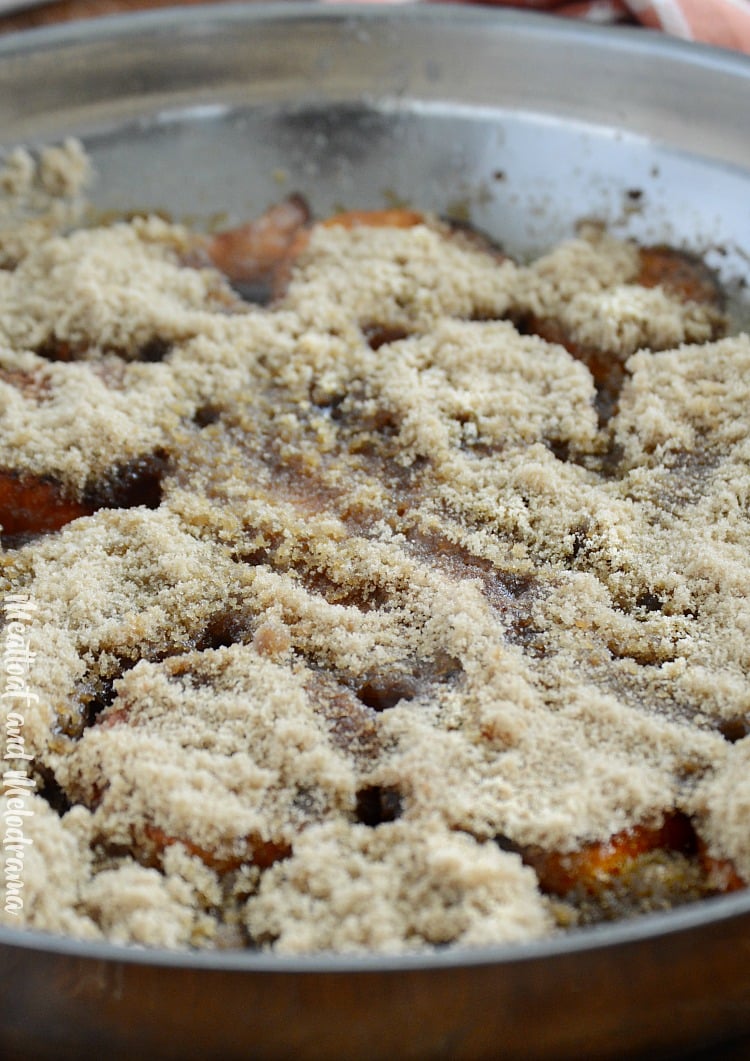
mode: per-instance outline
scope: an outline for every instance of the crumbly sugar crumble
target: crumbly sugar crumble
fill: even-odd
[[[692,824],[702,857],[750,881],[749,657],[750,337],[728,336],[719,303],[687,299],[668,283],[643,287],[639,249],[592,229],[523,267],[451,233],[429,216],[413,227],[313,226],[284,291],[265,307],[243,302],[219,270],[191,265],[192,232],[153,218],[72,231],[27,219],[0,234],[0,487],[33,482],[33,505],[71,505],[71,519],[34,537],[3,527],[2,589],[33,598],[34,704],[25,712],[24,734],[36,783],[22,925],[146,947],[266,947],[281,952],[410,950],[452,943],[473,946],[547,936],[580,917],[575,901],[544,888],[539,852],[565,860],[632,830],[660,830],[674,815]],[[88,170],[76,144],[34,158],[21,150],[7,158],[0,182],[10,202],[43,193],[74,199]],[[601,377],[591,351],[618,365],[616,377]]]

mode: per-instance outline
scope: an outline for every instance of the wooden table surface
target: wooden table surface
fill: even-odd
[[[192,6],[222,2],[222,0],[55,0],[55,2],[19,11],[0,17],[0,33],[23,30],[58,22],[65,22],[81,19],[170,6]]]

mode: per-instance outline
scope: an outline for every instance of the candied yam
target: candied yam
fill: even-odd
[[[91,504],[66,497],[60,485],[51,479],[32,476],[24,476],[12,471],[1,471],[0,476],[0,520],[3,536],[46,534],[58,530],[73,520],[92,513],[94,508]]]
[[[325,227],[340,226],[349,229],[360,227],[374,227],[409,228],[424,223],[425,215],[421,212],[403,208],[387,208],[376,210],[357,210],[343,211],[332,216],[319,223]]]
[[[272,207],[256,221],[216,234],[206,249],[211,262],[231,280],[241,294],[256,300],[281,297],[289,283],[294,263],[308,246],[312,228],[413,228],[426,222],[425,214],[418,210],[394,207],[377,210],[344,210],[310,226],[309,214],[301,218],[301,210],[295,220],[294,209],[302,202],[299,196],[293,196],[278,207]],[[448,223],[449,237],[463,245],[484,251],[500,262],[505,260],[505,255],[491,240],[469,226]],[[373,349],[385,342],[391,342],[386,330],[382,339],[374,334]],[[267,290],[251,289],[250,284],[267,284]]]
[[[271,207],[260,216],[240,226],[217,233],[203,242],[202,248],[211,263],[231,281],[240,284],[262,283],[272,280],[275,269],[284,263],[300,231],[308,224],[310,217],[307,205],[300,195],[294,195]]]
[[[0,523],[6,544],[13,539],[24,539],[57,531],[75,519],[92,514],[101,508],[128,508],[140,506],[155,509],[161,502],[161,483],[166,467],[166,456],[161,450],[114,467],[109,475],[87,488],[80,500],[66,496],[62,485],[49,477],[25,475],[10,470],[0,471]]]
[[[291,198],[248,224],[212,237],[168,236],[169,263],[189,245],[195,266],[215,264],[245,296],[280,295],[299,261],[285,304],[243,314],[228,284],[213,271],[174,270],[197,298],[135,334],[118,315],[126,340],[105,341],[85,326],[55,346],[56,316],[47,313],[26,352],[5,359],[49,382],[52,400],[33,402],[27,379],[1,377],[11,414],[31,423],[41,454],[23,461],[37,472],[62,467],[60,492],[76,482],[89,509],[143,506],[131,518],[108,512],[5,560],[8,577],[31,591],[46,609],[37,679],[53,709],[49,736],[42,718],[38,776],[42,797],[79,836],[95,873],[135,869],[175,888],[214,928],[244,923],[258,891],[273,893],[282,929],[257,920],[239,941],[260,945],[301,932],[302,949],[313,949],[310,928],[327,921],[332,946],[348,945],[371,912],[377,948],[492,941],[517,923],[519,939],[530,936],[530,916],[564,908],[577,925],[669,907],[743,886],[745,801],[695,794],[747,742],[745,650],[740,637],[726,654],[715,633],[730,626],[711,594],[738,609],[745,603],[747,484],[733,470],[748,432],[727,443],[722,507],[689,519],[665,506],[661,484],[628,476],[624,445],[595,427],[593,376],[602,423],[617,408],[626,360],[636,348],[658,350],[663,336],[709,336],[718,312],[695,301],[697,278],[684,262],[647,247],[640,263],[658,289],[637,289],[638,249],[633,244],[563,255],[550,271],[497,266],[502,250],[472,230],[407,209],[344,212],[313,225],[303,202]],[[710,428],[721,401],[716,351],[701,347],[697,380],[685,373],[684,394]],[[661,815],[676,793],[710,836],[712,859],[684,814]],[[454,917],[464,893],[481,915],[470,940]],[[101,399],[104,413],[82,436],[74,415]],[[82,453],[78,464],[54,457],[60,410],[67,423],[63,453]],[[108,459],[102,456],[110,411],[123,418]],[[297,872],[302,914],[290,909],[284,881]],[[72,415],[57,394],[58,380],[81,398]],[[741,399],[740,351],[725,358]],[[630,826],[603,842],[582,845],[575,838],[608,837],[613,820]],[[510,320],[570,352],[521,336]],[[660,473],[682,476],[682,450]],[[110,914],[97,912],[97,928],[113,936]],[[353,935],[337,938],[342,908]],[[17,466],[10,423],[8,469]],[[88,387],[95,374],[112,389]],[[491,839],[504,828],[516,842]],[[651,327],[663,308],[668,324]]]
[[[536,871],[543,891],[562,896],[579,889],[593,896],[606,888],[611,880],[621,874],[629,863],[641,856],[659,850],[688,853],[695,848],[695,835],[689,819],[680,814],[668,815],[660,827],[635,826],[617,833],[606,842],[586,845],[577,851],[565,853],[527,849],[521,852],[523,859]]]
[[[613,395],[619,392],[624,378],[624,370],[622,364],[615,355],[587,348],[573,341],[559,322],[548,318],[529,317],[524,323],[524,331],[538,336],[548,342],[563,346],[575,359],[583,362],[589,369],[597,385]]]
[[[607,892],[647,856],[657,853],[677,854],[687,857],[686,873],[692,872],[695,879],[690,886],[697,886],[703,895],[723,894],[743,889],[747,886],[738,873],[732,861],[709,856],[704,843],[696,834],[690,820],[684,815],[677,813],[667,816],[660,828],[637,826],[620,832],[604,843],[590,844],[572,853],[544,852],[539,849],[518,849],[513,845],[505,845],[519,851],[524,861],[535,869],[543,892],[562,897],[576,895],[581,902],[586,896],[596,901],[605,901]]]
[[[725,894],[744,889],[749,885],[740,875],[732,859],[713,856],[709,854],[707,844],[701,839],[698,845],[698,859],[711,889],[714,893]]]
[[[342,227],[350,230],[361,227],[385,227],[408,228],[423,222],[425,216],[418,212],[395,208],[380,210],[357,210],[341,212],[317,223],[321,227]],[[311,228],[306,226],[300,226],[289,243],[283,256],[279,258],[273,272],[271,293],[274,298],[281,298],[288,285],[294,264],[309,244]]]
[[[273,270],[270,280],[270,297],[275,300],[282,297],[288,286],[294,266],[298,258],[305,250],[309,244],[311,228],[305,226],[298,229],[288,246],[286,252],[278,261]]]
[[[656,245],[649,247],[642,247],[639,252],[640,268],[634,282],[644,287],[661,286],[681,300],[687,302],[695,302],[723,308],[724,298],[720,284],[714,272],[696,255],[665,245]]]
[[[596,386],[596,406],[600,425],[606,424],[615,413],[620,392],[625,379],[625,371],[624,364],[615,354],[586,347],[574,341],[559,322],[550,318],[541,318],[530,316],[523,321],[523,333],[536,335],[548,342],[563,346],[573,358],[583,363],[589,370]]]
[[[722,894],[734,892],[746,888],[747,884],[739,875],[732,861],[727,859],[717,859],[704,853],[701,857],[701,862],[712,890]]]
[[[197,857],[210,868],[222,874],[238,869],[242,865],[251,864],[265,870],[277,862],[290,857],[292,850],[290,846],[283,842],[264,841],[260,836],[251,836],[244,838],[244,851],[235,855],[223,856],[205,849],[186,839],[169,835],[159,827],[147,824],[143,828],[150,851],[149,856],[159,864],[166,848],[177,843],[182,843],[189,853]]]

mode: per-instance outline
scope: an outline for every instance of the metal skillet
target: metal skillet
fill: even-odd
[[[737,296],[733,308],[739,319],[748,312],[740,294],[750,255],[750,60],[636,32],[594,29],[531,16],[447,7],[393,10],[235,5],[94,21],[0,40],[0,147],[57,140],[72,133],[84,139],[99,174],[93,205],[100,212],[154,208],[207,223],[221,210],[227,223],[257,213],[288,190],[301,190],[319,215],[343,206],[378,207],[397,199],[466,219],[497,237],[512,255],[532,254],[570,234],[579,218],[594,215],[619,234],[678,243],[704,254]],[[280,958],[252,952],[190,953],[128,949],[0,929],[0,1052],[5,1058],[145,1055],[150,1058],[556,1058],[668,1057],[750,1035],[750,894],[743,892],[672,911],[522,946],[442,951],[417,956]]]

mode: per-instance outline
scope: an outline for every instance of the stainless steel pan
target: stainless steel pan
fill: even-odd
[[[403,200],[470,219],[522,256],[567,236],[581,216],[598,216],[619,233],[683,244],[706,254],[737,294],[735,312],[743,316],[742,281],[750,272],[750,60],[677,43],[640,31],[607,31],[541,18],[465,8],[337,9],[291,6],[190,9],[73,25],[0,41],[0,147],[76,134],[84,138],[101,176],[93,197],[97,211],[159,208],[206,223],[220,210],[231,220],[246,217],[292,189],[304,192],[317,212]],[[687,1051],[750,1035],[750,894],[740,893],[680,910],[521,947],[441,952],[421,957],[280,959],[251,953],[194,954],[138,951],[0,930],[0,1053],[3,1057],[294,1058],[532,1058],[684,1057]]]

